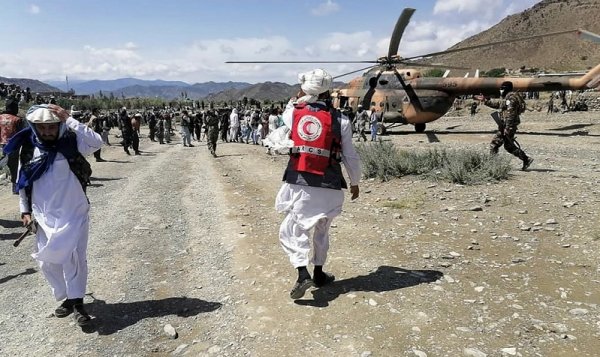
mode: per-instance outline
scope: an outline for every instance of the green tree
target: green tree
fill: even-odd
[[[486,74],[483,74],[487,77],[502,77],[504,76],[506,72],[506,68],[502,67],[503,68],[494,68],[484,73]]]
[[[445,72],[443,69],[438,68],[434,68],[430,70],[426,72],[425,71],[424,77],[441,77],[443,76]]]

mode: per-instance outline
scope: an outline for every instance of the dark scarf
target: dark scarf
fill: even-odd
[[[55,141],[50,143],[41,141],[37,137],[35,132],[32,127],[27,127],[13,136],[5,146],[3,150],[6,155],[12,152],[18,152],[24,144],[28,143],[40,149],[41,155],[28,162],[21,165],[17,182],[15,186],[15,192],[18,193],[20,189],[30,189],[33,183],[43,175],[54,162],[57,153],[60,153],[69,160],[74,158],[78,153],[77,146],[76,135],[68,130],[59,138]]]

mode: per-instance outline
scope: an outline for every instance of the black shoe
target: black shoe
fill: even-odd
[[[194,145],[190,144],[189,143],[188,147],[194,147]]]
[[[315,285],[312,279],[305,279],[300,282],[296,282],[292,289],[290,293],[290,298],[291,298],[295,300],[302,298],[306,292],[310,287],[314,287]]]
[[[124,148],[124,150],[127,155],[131,155],[129,150],[126,148]]]
[[[91,320],[91,318],[87,313],[84,308],[83,304],[74,304],[73,307],[74,313],[73,317],[76,322],[78,326],[84,326],[88,324]]]
[[[314,274],[313,279],[315,286],[320,287],[327,285],[335,281],[335,276],[332,274],[327,272],[323,272],[320,274]]]
[[[59,318],[63,318],[66,317],[71,314],[74,310],[73,305],[74,307],[74,299],[66,299],[59,307],[55,309],[54,315]]]
[[[214,153],[211,153],[213,157],[215,157],[216,159],[217,155],[217,154],[213,152]]]
[[[534,160],[533,158],[529,157],[527,159],[523,161],[522,171],[523,171],[527,170],[530,165],[531,165]]]
[[[137,152],[136,150],[135,155],[141,155],[141,154],[138,150]]]

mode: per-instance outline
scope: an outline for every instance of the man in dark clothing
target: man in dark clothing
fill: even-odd
[[[214,110],[210,110],[206,112],[205,120],[205,124],[207,128],[207,145],[209,150],[213,157],[217,157],[216,152],[217,143],[219,132],[219,115],[218,111]]]
[[[151,141],[155,142],[156,128],[157,120],[155,114],[151,111],[147,114],[147,118],[149,129],[149,137]]]
[[[125,106],[121,110],[119,118],[119,126],[121,130],[122,134],[122,143],[124,150],[127,154],[127,155],[131,155],[129,151],[129,148],[132,144],[133,127],[132,126],[131,121],[128,115]]]
[[[220,113],[219,112],[220,118],[220,133],[222,142],[227,142],[227,135],[229,131],[229,117],[228,110],[225,110]]]
[[[201,130],[203,123],[202,116],[203,115],[199,112],[195,114],[194,123],[194,131],[196,138],[197,141],[201,141]]]

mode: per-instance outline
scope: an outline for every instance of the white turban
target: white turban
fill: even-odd
[[[30,108],[26,114],[26,118],[29,122],[34,123],[56,123],[61,122],[59,118],[47,108],[47,105],[35,105]]]
[[[296,100],[296,103],[309,103],[317,101],[319,95],[330,90],[333,79],[327,72],[321,69],[316,69],[311,71],[299,74],[298,79],[302,90],[306,95]]]
[[[331,87],[333,81],[331,76],[327,72],[322,69],[316,69],[311,71],[299,74],[298,77],[299,82],[304,93],[311,95],[318,95],[325,92],[329,91]]]

